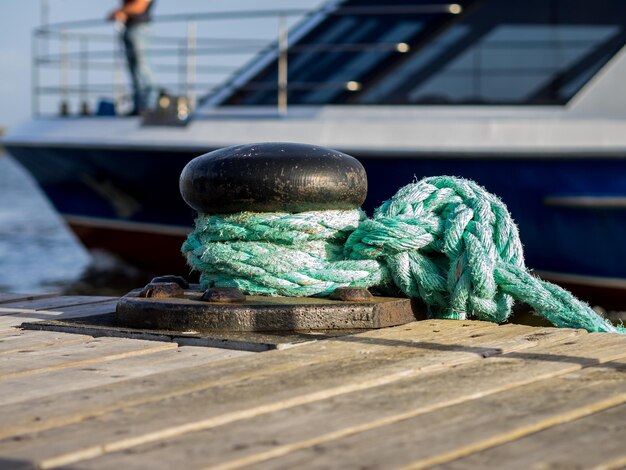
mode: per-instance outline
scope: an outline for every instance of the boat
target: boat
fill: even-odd
[[[334,148],[359,158],[369,176],[369,191],[364,207],[369,212],[405,184],[425,176],[447,174],[473,179],[505,202],[519,226],[528,266],[543,278],[565,285],[587,300],[605,305],[609,294],[618,299],[626,287],[626,127],[626,3],[616,0],[527,0],[409,1],[333,0],[311,11],[289,10],[228,11],[155,18],[155,22],[187,21],[188,35],[172,49],[167,38],[157,38],[154,55],[179,59],[178,64],[162,66],[181,74],[179,91],[162,93],[157,110],[142,117],[67,112],[69,103],[85,112],[90,98],[104,91],[90,86],[86,70],[93,52],[66,47],[58,53],[35,51],[34,89],[35,117],[3,138],[3,145],[32,175],[86,247],[106,249],[135,264],[161,272],[188,273],[179,249],[195,218],[178,193],[178,177],[185,164],[194,157],[224,146],[255,142],[301,142]],[[196,25],[214,21],[260,21],[269,17],[279,25],[276,38],[263,42],[249,36],[256,28],[240,28],[245,37],[220,41],[200,36]],[[45,26],[34,31],[38,40],[85,41],[91,37],[83,31],[89,22]],[[218,65],[215,58],[248,53],[247,61],[235,69]],[[45,113],[40,107],[44,92],[61,99],[61,112]],[[43,85],[42,68],[60,68],[60,85]],[[223,79],[213,86],[197,78],[201,70],[213,73],[222,66]],[[80,84],[71,86],[66,76],[76,72]],[[97,51],[96,58],[111,57],[110,51]]]

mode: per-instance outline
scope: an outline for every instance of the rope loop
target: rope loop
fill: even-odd
[[[524,266],[523,251],[517,227],[501,200],[472,181],[450,176],[428,177],[404,187],[376,210],[372,219],[367,219],[361,210],[343,211],[313,211],[294,214],[282,213],[243,213],[227,215],[198,215],[195,228],[181,248],[191,268],[201,272],[201,283],[205,286],[236,286],[250,294],[298,296],[324,296],[341,286],[396,288],[407,296],[421,299],[429,306],[431,317],[453,319],[477,318],[485,321],[504,322],[510,315],[514,300],[523,300],[555,325],[597,331],[626,333],[623,327],[615,327],[565,290],[536,278]]]
[[[380,262],[369,259],[349,261],[343,258],[343,246],[347,237],[366,216],[361,210],[329,210],[297,213],[256,213],[248,212],[225,215],[212,215],[200,214],[196,220],[196,228],[184,243],[182,249],[191,268],[201,273],[200,281],[203,286],[238,287],[249,294],[283,296],[327,296],[338,287],[354,286],[365,287],[389,284],[389,272]]]
[[[517,229],[503,203],[478,185],[468,180],[443,176],[428,178],[406,186],[375,211],[373,221],[362,223],[351,235],[346,244],[351,259],[376,255],[385,257],[395,283],[408,295],[422,298],[433,310],[433,314],[440,318],[464,319],[472,316],[502,323],[510,314],[513,299],[499,289],[494,278],[494,269],[498,263],[512,263],[517,266],[523,266],[523,254]]]

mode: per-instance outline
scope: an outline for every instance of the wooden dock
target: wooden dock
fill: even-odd
[[[104,297],[65,297],[0,294],[0,468],[128,469],[273,468],[380,468],[613,469],[626,467],[626,445],[620,441],[626,425],[626,337],[570,330],[464,321],[424,321],[364,333],[290,343],[288,347],[258,353],[220,348],[183,345],[175,339],[154,340],[100,336],[105,330],[87,330],[90,334],[22,329],[21,324],[113,313],[116,299]]]

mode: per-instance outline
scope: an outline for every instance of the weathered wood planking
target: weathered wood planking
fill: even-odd
[[[4,328],[0,328],[0,338],[2,335],[11,334],[20,331],[19,328],[15,327],[8,327]]]
[[[3,380],[65,369],[72,367],[83,366],[109,360],[120,359],[165,350],[174,349],[178,346],[174,343],[168,343],[117,338],[93,338],[89,341],[68,345],[62,344],[11,355],[0,355],[0,381]]]
[[[115,312],[117,300],[107,300],[93,303],[68,306],[55,308],[48,310],[39,310],[31,309],[0,306],[0,330],[18,327],[25,322],[84,317],[92,315],[98,315]]]
[[[623,360],[610,362],[611,367],[593,367],[579,372],[541,381],[461,403],[393,423],[389,426],[377,427],[327,442],[310,446],[266,463],[268,468],[298,468],[304,464],[309,468],[317,468],[331,465],[341,468],[351,468],[362,461],[375,468],[384,467],[420,469],[442,464],[479,451],[507,443],[539,431],[584,417],[626,402],[626,376],[623,369],[626,364]],[[384,445],[380,444],[384,435]]]
[[[373,435],[368,444],[375,454],[377,447],[387,446],[386,434],[395,435],[394,427],[408,420],[454,408],[462,404],[471,407],[472,401],[514,392],[525,385],[546,380],[607,360],[626,355],[623,338],[612,337],[609,342],[603,335],[586,335],[557,343],[540,345],[530,350],[512,353],[408,378],[384,385],[372,387],[268,413],[263,413],[206,430],[169,437],[158,444],[152,443],[132,447],[133,453],[117,452],[77,464],[81,468],[130,468],[135,456],[141,455],[141,463],[152,468],[171,468],[178,464],[189,468],[202,468],[208,465],[220,468],[238,468],[249,465],[288,468],[314,468],[319,449],[355,435]],[[320,462],[318,467],[353,468],[371,461],[361,457],[362,449],[342,446],[340,451],[351,455],[338,460],[333,456]],[[382,460],[372,468],[395,468],[393,460]],[[44,463],[66,463],[71,454],[44,461]],[[472,435],[470,420],[462,431]],[[447,440],[449,434],[435,434],[438,439]],[[260,393],[254,383],[249,393]],[[229,401],[234,405],[239,401],[236,395]],[[295,455],[295,464],[287,459]],[[300,459],[300,453],[306,453],[306,458]],[[348,466],[342,465],[351,457]],[[487,415],[494,417],[494,410]],[[123,442],[116,444],[123,449]],[[410,445],[421,445],[416,441]],[[395,449],[402,454],[406,451]]]
[[[9,302],[1,304],[3,309],[16,309],[39,310],[59,309],[65,307],[90,304],[114,300],[118,299],[114,297],[100,296],[65,296],[61,297],[47,297],[37,298],[32,300],[28,298],[23,300]]]
[[[55,293],[37,294],[31,294],[9,293],[4,293],[0,292],[0,304],[11,302],[22,301],[26,301],[44,298],[51,297],[56,297],[59,295]]]
[[[25,331],[17,329],[0,337],[0,355],[4,355],[47,348],[53,346],[74,344],[87,342],[94,338],[90,337],[92,336],[61,333],[55,332],[41,332]]]
[[[626,447],[623,441],[624,425],[626,421],[626,405],[619,405],[591,415],[532,434],[504,445],[493,447],[458,460],[453,460],[435,468],[439,470],[462,470],[482,468],[505,468],[509,470],[525,470],[531,468],[573,469],[582,468],[622,469],[626,467]]]
[[[99,361],[88,364],[81,363],[65,368],[61,374],[56,370],[23,376],[12,379],[0,380],[0,405],[6,405],[27,400],[41,399],[58,393],[57,399],[63,400],[63,395],[71,392],[165,372],[188,367],[206,366],[217,361],[252,354],[248,352],[202,347],[184,346],[176,348],[155,351],[145,354],[111,359],[103,358]]]
[[[157,401],[133,406],[126,400],[126,408],[120,407],[93,418],[86,422],[20,437],[27,445],[19,449],[11,439],[0,443],[0,454],[16,458],[28,456],[38,459],[42,466],[65,465],[102,454],[175,437],[318,402],[381,386],[397,383],[430,370],[445,369],[453,365],[475,361],[504,352],[524,350],[540,344],[575,337],[579,332],[572,330],[538,329],[516,325],[501,327],[479,324],[457,322],[433,321],[367,333],[349,338],[325,341],[287,351],[280,351],[218,364],[213,371],[226,378],[201,389],[189,390],[184,394],[170,397],[161,404]],[[233,367],[246,362],[258,372],[255,376],[241,374],[239,380],[227,372]],[[271,358],[277,358],[300,367],[282,369]],[[173,374],[163,374],[159,383],[171,383]],[[48,422],[48,427],[61,424],[58,418],[56,423]]]
[[[91,469],[122,468],[244,468],[335,468],[367,465],[373,468],[424,468],[438,465],[442,468],[521,468],[571,465],[575,462],[619,468],[626,463],[625,453],[611,436],[619,433],[626,405],[626,337],[514,325],[500,327],[484,322],[428,321],[306,344],[294,349],[235,357],[242,353],[119,338],[105,338],[12,329],[25,321],[113,312],[116,301],[76,297],[46,304],[44,299],[1,304],[0,325],[0,467],[27,466]],[[520,465],[510,467],[506,454],[519,456]],[[560,456],[542,447],[542,441],[566,456]],[[583,433],[584,441],[579,448],[574,438]]]
[[[65,394],[63,401],[56,400],[53,407],[50,400],[17,402],[10,407],[0,407],[0,416],[5,417],[4,426],[0,428],[0,437],[69,424],[117,410],[126,406],[149,404],[177,396],[199,392],[207,394],[210,402],[217,391],[230,384],[245,383],[255,380],[275,383],[288,375],[295,384],[302,378],[301,386],[318,383],[320,378],[335,377],[335,384],[341,385],[351,379],[358,388],[362,380],[374,383],[398,380],[407,374],[414,374],[429,368],[436,368],[481,359],[484,355],[497,354],[501,347],[512,349],[523,349],[542,341],[576,335],[574,330],[552,330],[544,336],[535,334],[536,330],[528,327],[497,327],[490,323],[472,322],[433,321],[423,322],[387,330],[374,331],[346,339],[320,342],[286,351],[271,351],[258,356],[220,364],[212,368],[192,368],[157,376],[151,381],[139,380]],[[253,406],[258,404],[257,397],[248,397]],[[318,389],[323,392],[325,385],[320,381]],[[414,342],[406,337],[418,338],[420,342]],[[89,396],[89,402],[85,403],[84,396]],[[333,393],[341,393],[341,388]]]

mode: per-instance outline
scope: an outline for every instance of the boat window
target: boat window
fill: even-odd
[[[354,0],[341,3],[338,12],[330,15],[300,41],[292,46],[289,53],[288,98],[290,104],[562,104],[573,97],[626,42],[626,3],[622,0],[526,0],[481,0],[461,2],[461,14],[455,15],[446,10],[450,2],[416,1],[394,2],[392,6],[379,1]],[[276,104],[276,63],[255,77],[227,102],[234,104]],[[398,13],[366,14],[373,5],[388,9],[398,8]],[[423,11],[400,12],[402,7],[423,7]]]
[[[337,7],[328,11],[326,20],[322,22],[300,40],[289,48],[288,60],[289,102],[296,104],[317,104],[343,101],[345,93],[352,93],[346,88],[350,82],[358,89],[362,81],[376,70],[385,70],[387,62],[393,62],[410,50],[409,44],[422,34],[432,34],[433,25],[443,24],[450,15],[448,9],[451,2],[442,0],[415,1],[411,0],[395,0],[391,6],[378,1],[368,0],[349,0],[344,2],[337,2]],[[237,88],[237,92],[227,100],[225,104],[277,104],[276,86],[278,73],[277,61],[275,61],[245,84]]]
[[[385,89],[384,85],[376,84],[362,96],[361,102],[370,103],[380,100],[396,103],[437,104],[453,103],[458,104],[468,103],[472,104],[563,103],[570,99],[581,87],[607,60],[606,52],[600,56],[603,60],[593,59],[597,52],[609,48],[612,56],[624,43],[623,31],[616,25],[558,25],[536,25],[523,23],[491,25],[476,38],[476,28],[465,26],[454,27],[425,49],[424,53],[416,55],[397,69],[398,84],[381,96],[380,88]],[[466,34],[459,34],[458,28],[463,28]],[[463,44],[473,39],[471,45]],[[457,39],[450,41],[449,35]]]
[[[398,52],[387,48],[381,51],[372,51],[355,54],[351,54],[342,61],[340,56],[334,59],[339,59],[340,66],[330,70],[324,79],[328,82],[338,84],[335,86],[315,89],[306,94],[302,98],[303,102],[312,104],[329,102],[345,91],[344,87],[348,83],[362,76],[387,57]],[[380,35],[380,39],[383,44],[402,44],[413,34],[421,29],[421,25],[419,23],[407,21],[401,21]],[[326,56],[331,57],[339,54],[331,52]]]

